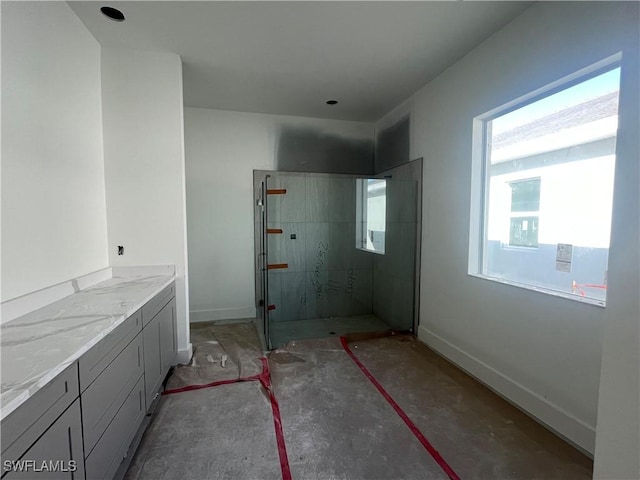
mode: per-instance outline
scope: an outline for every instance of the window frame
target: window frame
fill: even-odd
[[[536,239],[536,245],[517,245],[511,243],[511,227],[514,218],[532,217],[535,216],[538,220],[539,224],[540,212],[540,205],[541,177],[538,176],[515,180],[507,182],[512,189],[511,206],[509,214],[509,230],[508,241],[505,247],[513,248],[532,249],[538,249],[539,245],[538,239]],[[538,184],[538,210],[520,211],[513,211],[513,184],[535,181],[537,180]],[[486,242],[486,236],[484,240]]]
[[[468,268],[468,276],[516,287],[602,308],[606,308],[606,301],[572,294],[553,289],[485,274],[488,268],[487,241],[487,232],[489,217],[489,171],[491,128],[491,121],[562,91],[566,90],[616,68],[622,68],[622,54],[620,52],[519,97],[474,118],[472,127],[471,176],[471,193]],[[535,251],[538,247],[530,247],[511,245],[507,242],[503,248],[525,252]]]
[[[386,191],[387,185],[387,179],[375,177],[365,177],[361,178],[356,178],[356,230],[355,249],[379,255],[385,255],[386,249],[386,223],[387,201],[387,195]],[[384,204],[385,214],[385,228],[383,232],[384,236],[383,249],[379,250],[367,247],[367,240],[369,237],[369,231],[368,227],[369,201],[371,197],[369,195],[368,186],[370,181],[379,181],[384,182],[385,198]]]

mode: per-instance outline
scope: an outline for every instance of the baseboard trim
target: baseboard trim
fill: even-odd
[[[241,319],[256,318],[256,307],[235,307],[233,308],[229,308],[205,310],[194,310],[190,311],[190,323],[198,322]]]
[[[418,338],[425,344],[525,413],[539,423],[577,448],[592,459],[595,448],[595,428],[566,411],[475,357],[469,354],[423,326],[418,327]]]
[[[193,354],[192,343],[189,343],[186,349],[179,349],[177,353],[176,360],[177,363],[185,365],[190,364],[191,360]]]

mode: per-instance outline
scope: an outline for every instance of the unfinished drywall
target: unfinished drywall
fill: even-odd
[[[177,334],[180,362],[187,362],[190,357],[188,323],[187,268],[182,90],[182,72],[180,56],[174,54],[148,52],[111,48],[102,48],[102,72],[104,123],[104,148],[110,266],[162,265],[167,264],[176,265]],[[117,255],[117,245],[124,246],[124,255]]]
[[[107,251],[100,79],[100,46],[65,2],[2,2],[2,239],[2,301],[6,300],[108,267]]]
[[[383,172],[410,161],[410,117],[407,115],[391,125],[384,128],[376,133],[375,162],[375,173]]]
[[[303,127],[287,125],[283,125],[277,135],[276,169],[280,171],[333,173],[369,175],[374,173],[374,145],[373,138],[351,138],[347,136],[328,133],[321,129],[308,126]]]
[[[254,286],[254,230],[253,207],[255,203],[253,188],[253,170],[276,170],[289,162],[302,162],[309,158],[307,165],[328,165],[326,156],[342,146],[373,145],[373,125],[362,123],[192,108],[185,108],[185,130],[190,288],[190,305],[192,321],[197,321],[256,317]],[[313,152],[295,154],[295,138],[306,138],[306,146],[316,145],[323,153],[315,157]],[[323,138],[328,140],[326,147],[317,143]],[[282,147],[282,135],[290,139],[283,141],[288,147]],[[346,160],[344,153],[338,153],[341,159]],[[358,156],[363,148],[356,148]]]
[[[603,456],[596,454],[596,474],[610,478],[637,478],[638,424],[638,342],[637,257],[638,241],[637,96],[627,94],[628,102],[620,101],[620,124],[609,275],[610,295],[606,309],[469,276],[468,265],[471,188],[472,118],[621,51],[623,55],[623,89],[638,91],[638,5],[629,3],[550,3],[536,4],[378,122],[378,132],[411,115],[411,157],[424,156],[420,339],[588,452],[594,453],[604,322],[612,342],[626,334],[630,337],[618,349],[607,341],[603,366],[611,377],[604,383],[619,390],[601,394],[599,427],[609,438],[622,422],[629,422],[622,432],[626,460],[614,462],[614,448],[598,447]],[[623,395],[630,395],[633,399],[622,403]],[[614,293],[616,285],[626,293]]]

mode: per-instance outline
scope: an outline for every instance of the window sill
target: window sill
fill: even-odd
[[[501,246],[502,250],[514,251],[523,252],[536,253],[540,250],[538,246],[532,247],[526,246],[510,245],[506,243],[501,244]],[[490,278],[492,277],[487,277]]]
[[[369,253],[371,253],[379,255],[385,255],[385,253],[384,251],[380,251],[372,250],[360,247],[355,247],[356,249],[357,250]]]
[[[503,279],[482,274],[468,273],[469,276],[502,284],[533,291],[569,300],[580,303],[594,306],[602,308],[606,308],[606,301],[581,296],[537,286],[516,282],[511,280]]]

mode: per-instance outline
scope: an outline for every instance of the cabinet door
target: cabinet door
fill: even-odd
[[[132,389],[136,385],[143,375],[143,348],[141,335],[139,335],[126,347],[81,395],[82,401],[83,436],[84,440],[85,456],[89,455],[100,438],[118,412]]]
[[[161,336],[160,327],[160,315],[156,315],[143,329],[144,366],[146,410],[148,411],[160,387],[163,377],[161,365],[160,340]]]
[[[110,480],[114,479],[117,471],[126,457],[135,453],[130,450],[132,442],[145,415],[144,396],[144,387],[142,378],[140,378],[125,400],[117,414],[107,428],[93,450],[86,458],[86,480]]]
[[[13,463],[14,469],[2,478],[8,480],[21,479],[64,479],[77,480],[85,478],[84,461],[79,400],[77,398],[71,405],[27,451],[18,462]],[[3,461],[3,468],[8,467]],[[16,471],[21,467],[22,471]]]
[[[164,377],[175,362],[177,352],[176,329],[176,304],[174,299],[165,306],[158,314],[160,321],[160,341],[161,363],[162,376]]]
[[[78,387],[78,368],[75,361],[61,373],[38,391],[15,410],[2,420],[0,427],[2,452],[2,460],[12,460],[19,459],[58,418],[68,409],[79,394]]]

